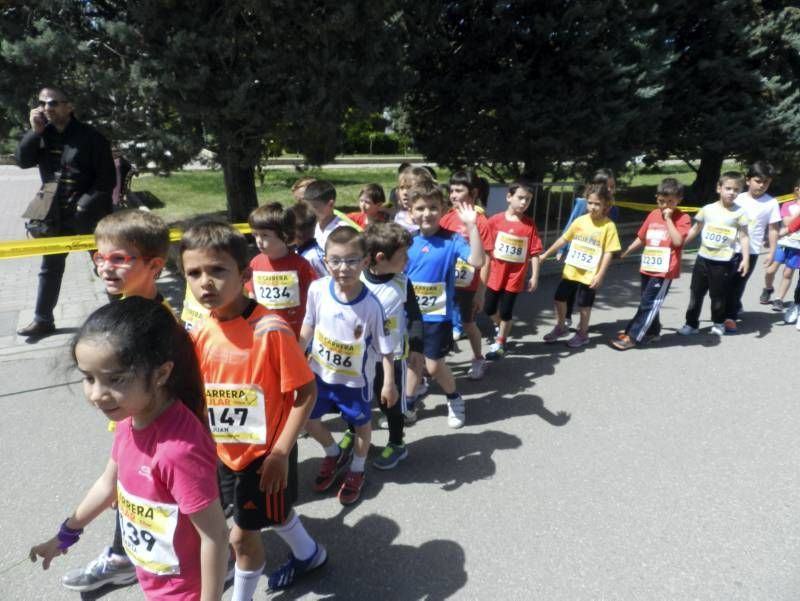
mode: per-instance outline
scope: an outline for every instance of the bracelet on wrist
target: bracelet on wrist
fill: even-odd
[[[78,542],[83,531],[83,529],[73,529],[68,527],[67,523],[70,518],[66,518],[60,527],[57,536],[59,543],[58,548],[61,550],[65,550]]]

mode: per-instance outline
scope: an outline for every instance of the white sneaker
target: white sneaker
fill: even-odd
[[[723,336],[725,333],[725,329],[723,324],[714,324],[711,326],[710,333],[713,335]]]
[[[83,568],[75,569],[68,572],[62,577],[62,585],[67,589],[79,592],[86,592],[95,590],[108,585],[115,585],[120,586],[134,583],[137,579],[135,567],[127,558],[120,560],[115,556],[112,557],[111,548],[107,547],[99,557],[91,561]]]
[[[470,368],[467,375],[468,379],[473,380],[478,380],[482,379],[486,372],[488,366],[486,360],[482,358],[472,360]]]
[[[794,303],[792,303],[784,312],[784,323],[788,324],[798,323],[798,313],[800,313],[800,306]]]
[[[684,324],[681,328],[677,330],[677,333],[684,336],[695,335],[699,333],[699,328],[694,328],[687,324]],[[724,327],[723,330],[724,332]]]
[[[460,395],[452,400],[447,399],[448,411],[448,426],[455,429],[463,427],[465,422],[465,404],[463,399]]]

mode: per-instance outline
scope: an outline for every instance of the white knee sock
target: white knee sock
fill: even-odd
[[[263,571],[264,566],[254,571],[245,571],[236,566],[231,601],[251,601],[255,593],[258,583]]]
[[[302,560],[308,559],[314,554],[316,547],[316,543],[310,536],[304,527],[296,513],[292,511],[290,516],[284,524],[279,526],[274,526],[275,531],[290,548],[295,558]]]

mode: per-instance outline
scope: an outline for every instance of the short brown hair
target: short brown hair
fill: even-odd
[[[442,204],[444,204],[444,195],[440,186],[433,179],[427,179],[419,182],[412,186],[409,192],[409,202],[413,203],[420,198],[428,199],[431,198],[436,198]]]
[[[412,235],[403,227],[399,223],[390,222],[388,223],[375,223],[368,226],[363,233],[365,242],[366,252],[369,256],[371,265],[375,265],[377,254],[381,252],[390,260],[399,249],[411,247],[412,241]]]
[[[98,223],[94,233],[95,241],[106,241],[124,243],[133,245],[143,256],[152,257],[167,258],[170,245],[169,228],[161,218],[150,212],[136,209],[127,209],[112,213],[102,218]]]
[[[365,196],[371,201],[376,204],[383,204],[385,201],[385,194],[382,186],[376,183],[372,183],[364,186],[359,192],[358,197]]]
[[[180,255],[189,250],[212,250],[226,253],[232,257],[241,271],[248,267],[248,248],[247,241],[244,235],[228,223],[212,220],[201,220],[192,224],[184,231],[180,244]]]
[[[429,170],[423,167],[415,166],[410,166],[401,171],[398,177],[398,182],[400,186],[408,187],[412,187],[424,181],[436,182]]]
[[[673,196],[681,200],[684,196],[684,186],[675,178],[668,177],[663,179],[658,185],[656,193],[657,196]]]
[[[296,220],[294,213],[286,209],[279,203],[276,202],[260,206],[251,212],[248,218],[248,223],[253,230],[269,230],[274,232],[283,242],[288,244],[295,236]]]
[[[295,221],[295,234],[300,231],[305,239],[313,237],[316,224],[316,217],[305,203],[298,203],[289,207],[288,211],[294,215]]]
[[[325,249],[326,253],[331,244],[347,245],[356,242],[362,254],[366,256],[366,245],[363,235],[356,229],[348,225],[343,225],[335,228],[328,237],[325,244]]]

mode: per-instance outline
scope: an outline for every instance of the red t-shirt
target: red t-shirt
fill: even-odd
[[[347,213],[348,218],[359,225],[363,229],[367,227],[367,217],[366,213],[360,212]],[[374,219],[373,223],[381,223],[387,221],[387,215],[381,210]]]
[[[281,315],[293,329],[296,337],[298,337],[305,313],[307,291],[311,282],[318,277],[312,265],[303,257],[294,253],[290,253],[283,257],[273,260],[262,253],[253,258],[250,265],[254,273],[246,285],[248,292],[254,295],[257,301],[271,312]]]
[[[191,332],[205,385],[206,402],[211,433],[217,445],[217,455],[231,469],[241,471],[252,462],[270,451],[283,430],[295,397],[295,390],[314,379],[305,356],[291,330],[285,321],[262,306],[255,305],[251,314],[230,320],[220,321],[212,314],[199,329]]]
[[[456,290],[474,291],[478,289],[480,278],[479,271],[459,258],[456,263]],[[469,236],[468,231],[455,209],[452,209],[440,219],[440,227],[459,234],[469,243]],[[476,224],[483,247],[487,254],[492,251],[492,237],[486,216],[478,211]]]
[[[681,260],[681,247],[674,247],[660,209],[651,211],[638,231],[637,236],[645,245],[642,256],[640,272],[646,276],[676,279],[680,276]],[[684,241],[691,227],[691,217],[678,209],[674,209],[672,216],[672,221]]]
[[[495,291],[502,290],[515,293],[521,292],[525,287],[525,280],[529,258],[543,253],[543,246],[535,224],[530,217],[524,215],[518,220],[509,220],[504,212],[492,216],[488,221],[492,235],[493,244],[490,271],[487,287]]]

